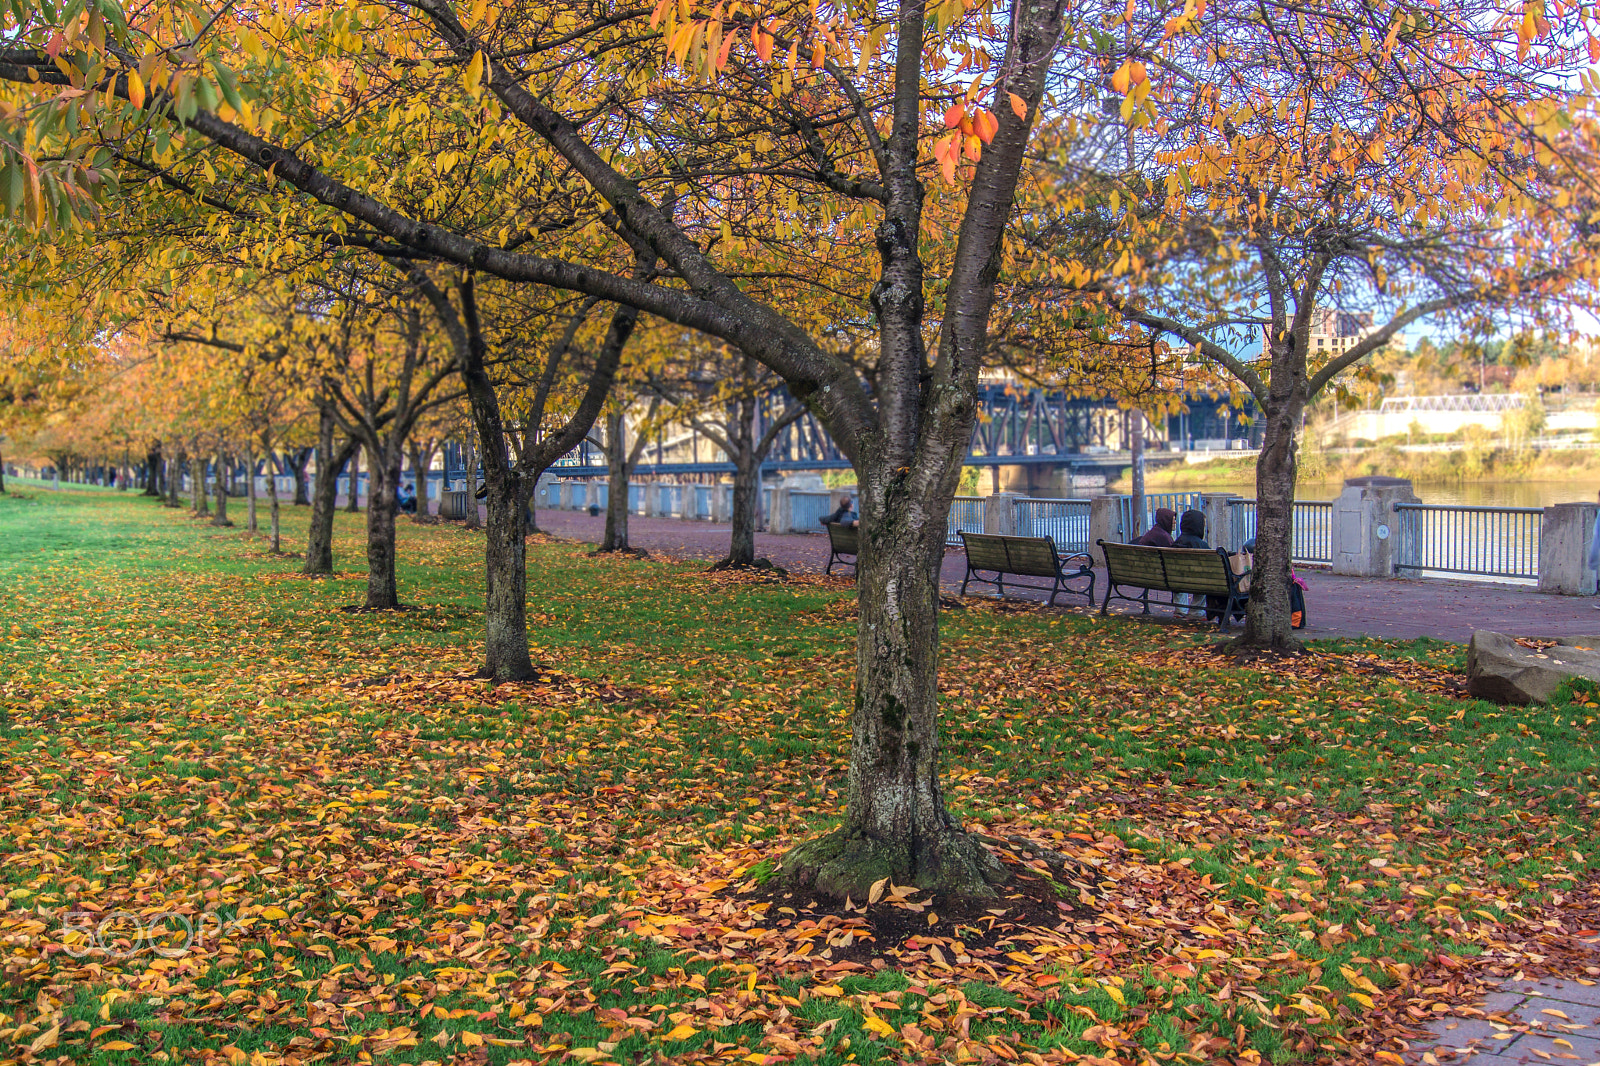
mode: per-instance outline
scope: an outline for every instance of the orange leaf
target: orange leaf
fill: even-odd
[[[992,112],[985,111],[979,114],[974,121],[974,132],[985,144],[992,143],[993,138],[998,129],[998,120]]]
[[[1112,76],[1112,88],[1120,94],[1126,94],[1129,90],[1131,83],[1131,65],[1125,62]]]
[[[772,53],[773,37],[767,33],[757,31],[754,35],[754,45],[758,58],[763,62],[770,62]]]
[[[1026,121],[1028,116],[1028,107],[1025,101],[1021,97],[1014,93],[1008,93],[1010,104],[1013,111],[1019,120]]]
[[[964,101],[959,101],[944,114],[944,123],[947,128],[954,128],[959,126],[965,114],[966,106]]]

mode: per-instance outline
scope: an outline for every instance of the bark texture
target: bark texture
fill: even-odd
[[[158,476],[162,463],[162,449],[160,440],[153,440],[147,444],[145,468],[146,472],[142,495],[158,498],[161,496]]]
[[[332,537],[338,485],[338,474],[355,450],[356,442],[348,439],[335,449],[335,422],[330,410],[319,413],[319,443],[317,449],[317,471],[302,574],[309,577],[327,576],[333,573]]]

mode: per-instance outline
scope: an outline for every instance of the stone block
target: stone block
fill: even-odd
[[[1600,682],[1600,637],[1563,637],[1555,646],[1540,650],[1519,645],[1510,635],[1477,629],[1469,642],[1467,664],[1468,689],[1473,696],[1498,702],[1523,704],[1548,702],[1562,682],[1572,677],[1581,677]]]

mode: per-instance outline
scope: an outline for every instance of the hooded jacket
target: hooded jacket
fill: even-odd
[[[1150,529],[1133,541],[1133,543],[1147,546],[1168,547],[1173,546],[1172,533],[1176,524],[1176,512],[1169,508],[1159,508],[1155,513],[1154,522]]]
[[[1207,549],[1211,547],[1205,538],[1206,526],[1205,516],[1203,512],[1191,509],[1184,512],[1179,522],[1180,534],[1173,543],[1174,547]]]

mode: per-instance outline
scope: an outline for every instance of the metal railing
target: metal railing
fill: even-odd
[[[1293,502],[1291,558],[1296,563],[1332,565],[1332,527],[1333,501],[1297,500]],[[1218,544],[1236,551],[1256,536],[1257,518],[1257,500],[1235,499],[1229,501],[1229,526],[1224,539],[1219,533]]]
[[[947,522],[946,544],[957,545],[961,543],[960,532],[975,533],[983,533],[985,529],[986,501],[983,497],[968,497],[958,496],[953,499]]]
[[[1015,528],[1017,536],[1048,536],[1053,538],[1058,552],[1087,552],[1090,548],[1090,501],[1086,499],[1019,498],[1015,502]]]
[[[1156,509],[1169,508],[1180,514],[1187,509],[1201,509],[1204,495],[1198,492],[1186,493],[1172,493],[1146,494],[1143,527],[1136,521],[1133,495],[1119,496],[1119,520],[1123,541],[1131,540],[1144,532],[1153,523]]]
[[[1397,537],[1395,569],[1401,571],[1451,573],[1537,581],[1539,574],[1539,542],[1543,508],[1531,508],[1410,504],[1395,504],[1397,529],[1392,534]]]

